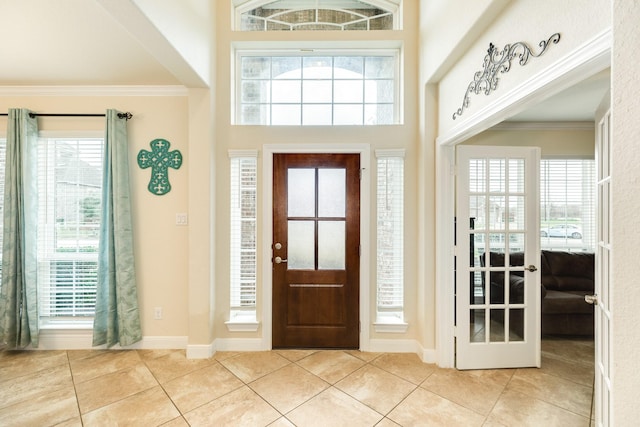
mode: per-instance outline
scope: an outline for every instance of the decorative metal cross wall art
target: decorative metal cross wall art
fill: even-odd
[[[179,169],[182,163],[182,155],[179,150],[169,151],[170,145],[169,141],[162,139],[156,139],[150,142],[152,151],[142,150],[138,153],[137,160],[138,164],[141,169],[145,169],[151,167],[151,178],[147,188],[152,194],[159,195],[167,194],[171,189],[168,174],[168,168]]]
[[[507,73],[511,68],[511,62],[515,57],[519,58],[518,64],[525,66],[531,57],[540,57],[547,49],[551,43],[556,44],[560,41],[560,33],[555,33],[546,40],[542,40],[539,44],[541,51],[537,54],[531,51],[531,48],[523,42],[519,42],[512,44],[506,44],[501,52],[491,42],[483,63],[483,70],[479,71],[474,74],[474,80],[469,84],[464,97],[462,105],[453,115],[453,120],[460,116],[469,105],[469,95],[473,93],[476,95],[483,91],[488,96],[492,91],[496,90],[499,79],[497,75]]]

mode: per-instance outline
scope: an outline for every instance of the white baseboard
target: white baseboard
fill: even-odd
[[[209,344],[201,345],[187,345],[186,350],[186,355],[187,359],[207,359],[211,357],[215,354],[215,350],[214,343]]]
[[[67,330],[63,331],[41,330],[39,337],[39,343],[38,348],[32,350],[73,350],[106,349],[106,346],[92,347],[92,330]],[[110,348],[115,350],[122,349],[187,349],[188,337],[184,336],[144,336],[142,340],[130,346],[123,347],[116,345]]]
[[[215,347],[216,351],[264,351],[263,342],[262,338],[219,338],[215,340]]]
[[[374,352],[399,353],[414,353],[425,363],[436,363],[436,353],[435,349],[425,349],[420,345],[418,341],[410,339],[395,340],[389,339],[370,339],[370,347],[369,351]]]

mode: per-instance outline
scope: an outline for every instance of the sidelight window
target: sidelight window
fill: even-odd
[[[376,330],[389,332],[402,331],[407,328],[404,322],[404,150],[376,150],[377,162],[377,315]],[[391,325],[401,326],[395,328]]]
[[[230,319],[227,325],[231,330],[245,330],[238,326],[242,324],[251,329],[257,325],[256,320],[257,240],[257,152],[238,150],[229,152],[230,160],[230,250]]]

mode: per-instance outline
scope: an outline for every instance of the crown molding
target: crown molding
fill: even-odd
[[[188,88],[182,85],[168,85],[158,86],[136,85],[123,85],[121,86],[109,85],[103,86],[0,86],[0,96],[8,97],[13,96],[31,96],[35,97],[50,96],[88,96],[92,97],[101,96],[188,96]]]
[[[487,130],[512,131],[548,131],[559,130],[582,131],[591,131],[595,129],[595,123],[591,121],[561,121],[557,122],[541,121],[524,122],[512,121],[514,122],[506,121],[498,124]]]

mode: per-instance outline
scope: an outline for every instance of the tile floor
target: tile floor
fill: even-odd
[[[589,426],[591,422],[593,382],[593,341],[544,339],[542,369],[513,369],[463,372],[422,363],[415,354],[365,353],[354,351],[317,351],[297,350],[245,353],[218,352],[213,358],[205,360],[187,360],[182,350],[79,351],[0,352],[0,426],[275,426],[563,426]]]

